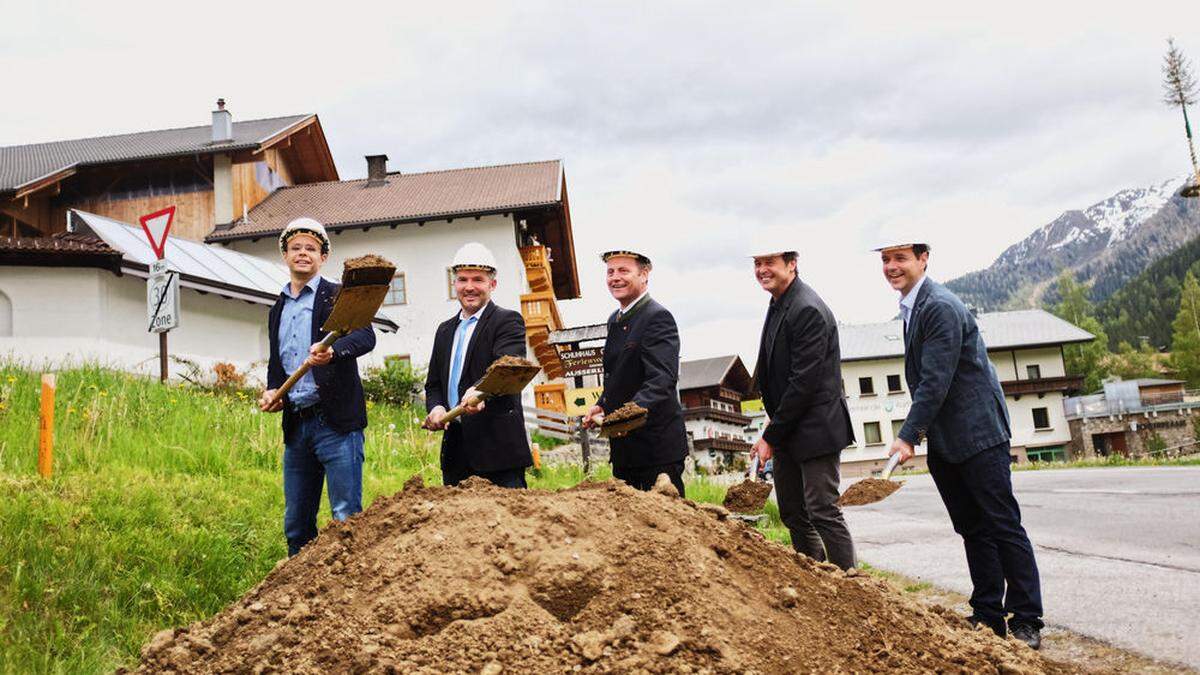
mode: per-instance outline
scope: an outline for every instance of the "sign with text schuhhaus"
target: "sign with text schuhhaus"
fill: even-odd
[[[601,347],[593,347],[561,351],[559,355],[563,365],[565,377],[573,377],[589,375],[599,375],[603,373],[603,355]]]
[[[147,304],[149,332],[162,333],[178,327],[179,323],[179,275],[171,269],[167,260],[158,260],[150,265],[150,275],[147,281]]]

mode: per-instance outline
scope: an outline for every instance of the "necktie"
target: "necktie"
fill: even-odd
[[[447,396],[450,407],[455,407],[459,401],[459,385],[463,363],[465,358],[466,347],[463,343],[468,329],[478,317],[473,316],[465,321],[461,321],[456,332],[454,347],[455,357],[450,370]]]

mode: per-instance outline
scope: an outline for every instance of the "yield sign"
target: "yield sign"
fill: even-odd
[[[159,259],[163,259],[166,238],[172,223],[176,207],[172,205],[150,214],[140,217],[140,223],[148,238],[151,246]]]

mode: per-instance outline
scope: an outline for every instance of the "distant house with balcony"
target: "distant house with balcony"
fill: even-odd
[[[1065,401],[1065,415],[1072,431],[1072,440],[1067,449],[1071,458],[1086,458],[1116,456],[1136,457],[1162,453],[1173,454],[1178,451],[1194,451],[1197,443],[1197,427],[1200,423],[1200,392],[1185,391],[1185,382],[1181,380],[1147,378],[1105,383],[1103,393],[1069,398]]]
[[[696,466],[714,472],[744,468],[751,445],[746,439],[746,429],[752,420],[742,412],[742,401],[750,396],[752,389],[751,376],[739,356],[732,355],[680,362],[679,393],[684,412],[685,424]]]
[[[1064,459],[1072,439],[1063,404],[1066,395],[1080,391],[1083,378],[1066,376],[1063,353],[1064,346],[1091,341],[1095,336],[1041,309],[978,314],[977,320],[990,359],[1000,379],[1011,420],[1013,461],[1018,462]],[[912,400],[904,376],[904,347],[901,321],[839,326],[844,388],[857,441],[842,452],[843,476],[866,475],[883,467],[887,453],[908,412]],[[924,467],[926,448],[918,445],[916,461],[908,464],[915,468]]]

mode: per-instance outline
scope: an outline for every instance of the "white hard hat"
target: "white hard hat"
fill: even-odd
[[[321,251],[324,255],[330,252],[330,241],[323,225],[314,219],[306,217],[301,217],[293,220],[284,228],[279,237],[280,251],[286,251],[288,241],[294,236],[301,233],[309,234],[317,238],[321,243]]]
[[[926,243],[923,238],[911,235],[902,235],[894,237],[890,237],[884,240],[871,250],[878,252],[895,249],[908,248],[912,248],[920,246],[924,247],[926,251],[930,250],[930,246]]]
[[[497,269],[495,257],[487,247],[477,242],[469,242],[458,249],[454,257],[451,268],[455,271],[463,269],[479,269],[495,273]]]
[[[798,257],[798,249],[791,247],[787,244],[780,244],[773,247],[769,245],[755,248],[747,255],[751,258],[755,258],[775,256],[781,256],[785,254],[791,254]]]
[[[606,262],[610,259],[616,257],[629,257],[644,265],[651,265],[651,260],[646,254],[635,251],[631,249],[614,249],[602,253],[601,256],[602,261]]]

